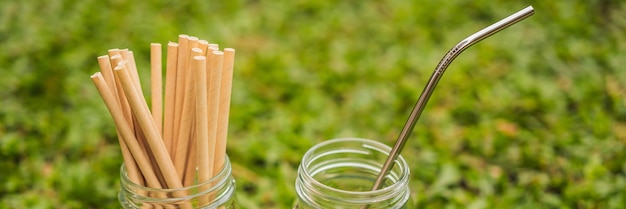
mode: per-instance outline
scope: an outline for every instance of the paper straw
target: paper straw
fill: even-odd
[[[222,69],[222,77],[221,81],[219,106],[218,117],[218,126],[216,135],[215,154],[213,165],[213,170],[218,171],[222,170],[226,154],[226,150],[228,129],[230,106],[234,65],[235,54],[235,50],[231,48],[224,48],[224,59]]]
[[[206,98],[197,96],[198,92],[197,86],[201,79],[196,78],[202,78],[198,76],[199,71],[205,71],[204,66],[202,69],[197,66],[200,63],[194,63],[197,62],[194,58],[188,67],[190,67],[189,71],[191,77],[192,75],[194,81],[189,87],[193,89],[193,95],[187,95],[187,96],[195,98],[192,102],[195,103],[190,107],[193,108],[194,122],[192,126],[191,136],[189,140],[189,145],[187,149],[187,157],[186,162],[185,175],[183,178],[183,185],[188,186],[193,185],[197,179],[198,157],[198,149],[197,147],[198,141],[196,140],[198,136],[198,131],[204,131],[206,126],[198,127],[198,120],[202,120],[201,114],[198,114],[198,100],[203,100],[199,98]],[[200,48],[194,47],[191,51],[191,56],[194,57],[201,56],[204,52]],[[206,60],[201,62],[201,64],[205,64]]]
[[[178,138],[183,106],[185,89],[185,82],[187,70],[187,61],[189,52],[188,43],[188,35],[179,35],[179,43],[177,57],[177,64],[175,88],[175,97],[174,112],[173,137],[173,146],[172,151],[174,152],[169,154],[175,158],[178,144]]]
[[[198,165],[197,152],[196,130],[199,128],[195,126],[195,119],[191,126],[190,133],[191,133],[190,138],[188,144],[185,166],[184,171],[184,175],[182,180],[184,186],[191,186],[195,184],[197,179],[197,169]]]
[[[198,37],[193,36],[189,36],[188,41],[188,47],[190,50],[194,48],[198,48],[199,41]],[[192,67],[190,66],[193,59],[193,56],[189,56],[189,63],[187,63],[189,67],[190,68]]]
[[[196,115],[198,115],[196,122],[196,135],[197,147],[198,181],[200,183],[211,179],[209,156],[209,130],[207,129],[208,125],[208,117],[202,117],[208,115],[208,105],[206,99],[199,99],[202,98],[207,98],[207,90],[206,88],[207,84],[205,79],[196,79],[196,98],[200,98],[196,100]],[[193,70],[198,78],[202,78],[206,77],[206,57],[202,56],[195,56],[193,63]]]
[[[145,183],[142,175],[141,175],[136,163],[132,156],[132,155],[120,133],[118,128],[116,128],[117,136],[121,151],[124,163],[127,170],[127,173],[130,180],[140,185],[145,185]],[[120,103],[115,86],[115,82],[108,55],[104,55],[97,58],[101,71],[101,73],[92,76],[93,79],[104,79],[106,86],[109,90],[112,96],[109,98],[114,101],[119,107]]]
[[[154,171],[148,160],[139,146],[133,132],[130,128],[130,125],[124,117],[124,113],[117,103],[115,98],[100,73],[98,72],[91,76],[94,83],[105,103],[110,113],[114,120],[117,129],[121,135],[124,142],[120,144],[125,144],[128,148],[128,149],[144,177],[148,186],[155,188],[162,188],[157,178],[154,173]],[[134,175],[129,173],[134,171],[127,171],[130,175],[128,176]]]
[[[169,154],[172,160],[174,160],[173,153],[174,153],[173,148],[174,137],[173,133],[174,125],[174,111],[176,87],[176,80],[178,45],[177,43],[168,43],[167,55],[165,91],[164,112],[163,137],[164,143]]]
[[[127,49],[123,49],[119,51],[124,61],[126,61],[126,67],[131,76],[133,82],[136,87],[136,89],[141,98],[144,98],[144,94],[142,90],[142,86],[139,77],[137,69],[133,52]]]
[[[131,129],[134,133],[135,129],[132,123],[132,114],[128,102],[121,86],[120,82],[113,78],[112,80],[114,80],[115,84],[115,88],[117,91],[115,95],[117,96],[119,102],[125,117],[125,118],[131,126]],[[113,67],[111,66],[117,66],[119,62],[123,62],[121,55],[120,55],[118,50],[114,49],[110,50],[109,51],[110,65],[112,69]]]
[[[151,106],[153,119],[157,126],[158,131],[162,133],[163,119],[163,100],[162,77],[162,57],[161,44],[156,43],[152,43],[151,46],[150,60],[151,66]]]
[[[209,60],[211,68],[208,71],[209,80],[208,85],[209,87],[207,92],[208,94],[208,115],[207,113],[208,120],[209,142],[209,153],[211,153],[211,163],[213,163],[216,150],[216,140],[218,125],[219,104],[220,98],[220,93],[222,74],[222,69],[223,63],[224,53],[220,51],[213,51],[210,55],[210,60]],[[213,165],[211,167],[211,175],[214,175]]]
[[[102,55],[104,56],[100,56],[97,58],[101,72],[102,75],[111,91],[116,98],[118,97],[117,92],[116,86],[115,84],[113,72],[110,61],[108,55]]]
[[[184,177],[184,173],[189,153],[190,139],[193,135],[191,132],[191,128],[193,124],[195,107],[194,86],[195,81],[196,83],[196,78],[190,70],[184,70],[186,71],[184,76],[186,76],[184,90],[184,94],[183,98],[184,100],[182,104],[181,118],[179,126],[179,131],[178,135],[176,139],[176,145],[174,165],[175,165],[176,171],[180,177]],[[198,50],[198,48],[193,48]],[[183,179],[179,179],[182,181]]]
[[[132,110],[137,117],[141,128],[145,134],[148,144],[154,155],[160,170],[164,177],[167,184],[168,188],[181,188],[182,186],[179,177],[175,171],[174,166],[168,155],[167,151],[153,121],[152,120],[146,102],[138,94],[131,77],[123,65],[115,67],[114,71],[117,77],[121,82]]]

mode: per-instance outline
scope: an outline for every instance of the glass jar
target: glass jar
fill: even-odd
[[[298,198],[295,208],[367,208],[371,209],[380,208],[388,208],[393,209],[406,208],[409,201],[410,191],[408,184],[410,170],[403,157],[399,156],[389,174],[385,180],[382,189],[370,191],[391,149],[390,147],[372,140],[356,138],[341,138],[326,141],[316,145],[308,150],[303,157],[299,167],[295,187]]]
[[[223,169],[214,177],[207,181],[194,185],[177,189],[157,189],[139,185],[131,181],[126,174],[125,167],[123,164],[120,169],[121,183],[121,188],[118,197],[119,201],[123,208],[127,209],[152,208],[209,208],[232,209],[239,208],[235,196],[235,181],[231,174],[232,168],[228,158],[226,156]],[[211,201],[204,201],[208,198]]]

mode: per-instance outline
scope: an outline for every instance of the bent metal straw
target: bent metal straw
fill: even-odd
[[[110,49],[107,55],[97,57],[101,71],[90,76],[114,120],[127,174],[130,180],[139,185],[159,189],[175,189],[211,179],[223,167],[227,132],[234,57],[235,50],[229,47],[220,52],[216,45],[192,36],[180,35],[177,43],[168,43],[167,48],[165,85],[162,84],[162,56],[160,44],[151,44],[151,106],[150,109],[142,91],[132,51],[125,49]]]
[[[532,6],[529,6],[489,26],[471,35],[464,39],[456,45],[444,56],[435,69],[426,86],[422,92],[407,121],[404,126],[397,140],[381,170],[371,190],[379,190],[384,180],[388,174],[405,144],[431,95],[441,77],[451,62],[462,52],[474,44],[530,16],[534,14],[534,10]]]

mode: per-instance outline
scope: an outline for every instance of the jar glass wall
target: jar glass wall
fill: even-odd
[[[223,169],[214,177],[207,181],[190,186],[177,189],[159,189],[142,186],[131,181],[126,174],[125,167],[123,164],[120,169],[121,187],[118,197],[121,206],[126,209],[153,208],[217,208],[232,209],[239,208],[235,196],[235,181],[232,175],[232,169],[228,157],[226,157]]]

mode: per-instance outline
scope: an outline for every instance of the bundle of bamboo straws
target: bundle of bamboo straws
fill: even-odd
[[[235,50],[227,47],[220,52],[218,45],[187,35],[179,35],[177,43],[170,42],[167,47],[165,85],[165,91],[163,95],[162,51],[160,44],[151,43],[151,105],[149,109],[143,94],[132,51],[125,49],[110,49],[107,55],[97,57],[101,72],[96,72],[91,77],[114,120],[128,178],[136,184],[159,189],[172,189],[185,187],[209,180],[223,168],[226,155],[226,144]]]

